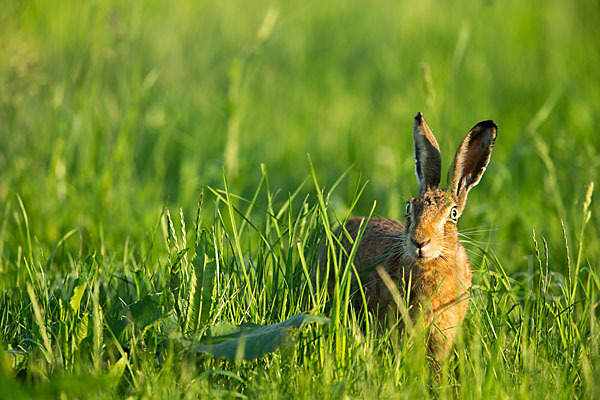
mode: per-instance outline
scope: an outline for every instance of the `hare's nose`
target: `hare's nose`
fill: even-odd
[[[428,246],[430,242],[430,240],[418,241],[411,237],[411,242],[413,246],[413,250],[415,253],[416,257],[421,258],[425,257],[425,254],[428,250]]]
[[[416,249],[422,249],[427,246],[430,242],[430,240],[421,241],[421,242],[418,241],[413,238],[411,238],[411,241],[412,243]]]

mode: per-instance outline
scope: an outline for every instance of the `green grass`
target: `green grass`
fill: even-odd
[[[58,2],[8,0],[0,12],[0,398],[78,397],[419,398],[597,398],[600,394],[599,302],[600,210],[596,189],[600,167],[600,66],[599,5],[593,1],[413,2],[379,1],[283,2],[106,1]],[[500,128],[491,163],[479,186],[473,190],[459,228],[472,238],[465,243],[474,269],[471,306],[458,341],[439,382],[432,375],[419,340],[409,347],[392,328],[377,332],[362,310],[348,305],[350,265],[340,265],[341,282],[332,300],[309,280],[321,245],[331,239],[331,230],[350,215],[373,215],[402,218],[405,198],[416,194],[411,128],[416,111],[422,111],[440,143],[446,169],[462,136],[478,121],[493,118]],[[329,315],[331,324],[290,331],[294,345],[253,361],[223,361],[190,350],[185,339],[196,340],[219,322],[267,324],[280,322],[301,312]]]

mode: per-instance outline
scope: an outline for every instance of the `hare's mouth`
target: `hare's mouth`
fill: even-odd
[[[424,253],[421,251],[420,251],[412,254],[412,256],[415,260],[422,261],[428,261],[436,258],[440,255],[436,253],[437,254]]]

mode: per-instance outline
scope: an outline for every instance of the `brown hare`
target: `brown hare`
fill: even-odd
[[[406,206],[406,223],[384,218],[372,218],[366,222],[364,217],[351,218],[345,226],[350,238],[339,228],[335,233],[345,250],[344,255],[349,254],[362,224],[366,223],[354,260],[368,303],[370,311],[379,310],[380,321],[383,315],[398,315],[394,298],[383,278],[389,276],[408,300],[408,314],[412,322],[421,321],[430,334],[427,339],[429,355],[439,362],[447,356],[468,308],[468,298],[471,286],[471,268],[466,252],[459,239],[457,222],[464,209],[468,193],[480,180],[490,159],[498,128],[491,120],[480,122],[471,129],[459,146],[448,175],[448,189],[438,189],[441,176],[441,157],[437,140],[419,112],[414,120],[413,130],[415,166],[416,175],[419,185],[419,196],[411,199]],[[332,262],[327,262],[328,247],[323,247],[320,258],[320,269],[323,274],[325,266],[329,265],[328,291],[333,294],[336,278],[333,272]],[[410,324],[402,320],[401,329]]]

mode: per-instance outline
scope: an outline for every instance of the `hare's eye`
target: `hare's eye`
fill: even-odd
[[[407,202],[406,209],[406,214],[408,215],[410,213],[411,207],[411,203],[409,202]]]
[[[450,213],[451,219],[454,221],[456,221],[458,217],[458,213],[457,208],[456,206],[453,206]]]

